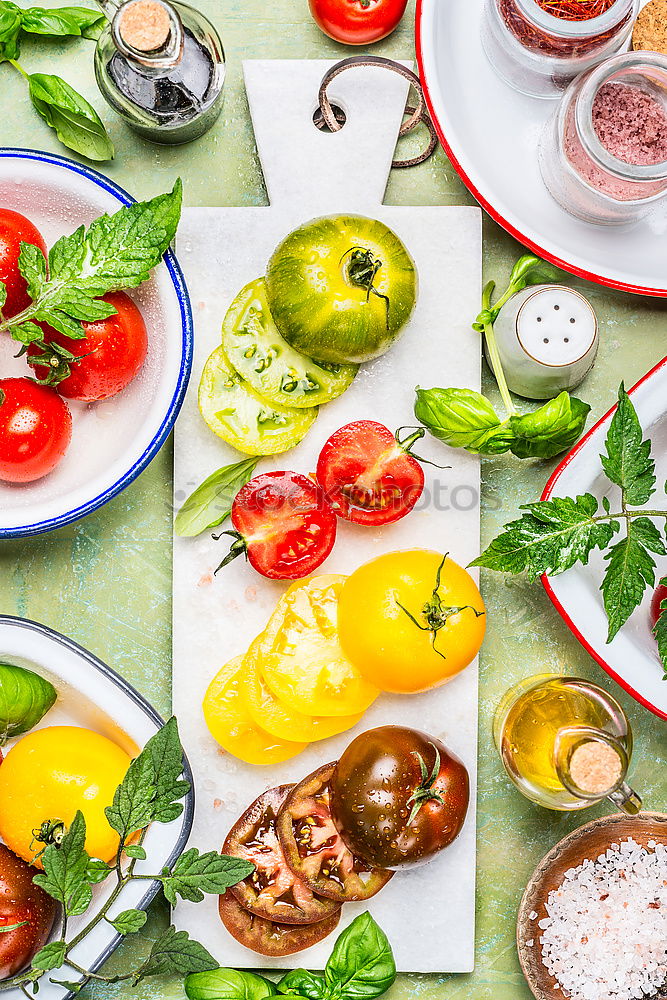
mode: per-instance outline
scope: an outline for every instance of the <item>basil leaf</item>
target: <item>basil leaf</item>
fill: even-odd
[[[327,987],[343,1000],[365,1000],[379,996],[387,991],[396,980],[396,967],[391,947],[386,936],[367,911],[357,917],[342,933],[338,938],[325,968],[324,976]]]
[[[57,696],[56,690],[50,682],[28,669],[12,664],[0,663],[0,747],[9,740],[28,732],[39,722],[55,703]]]
[[[555,266],[532,255],[524,255],[516,262],[510,276],[509,286],[513,294],[531,285],[550,283],[557,283],[561,278],[561,272]]]
[[[175,521],[175,533],[182,537],[193,537],[222,523],[230,514],[233,501],[239,490],[250,480],[259,459],[255,456],[237,463],[221,468],[208,477],[188,498],[178,512]]]
[[[658,647],[658,652],[664,668],[665,673],[663,679],[667,681],[667,598],[661,602],[661,612],[653,631]],[[667,586],[667,576],[660,580],[661,585]]]
[[[452,447],[461,447],[473,453],[495,455],[507,452],[514,437],[507,423],[501,423],[491,403],[481,394],[465,388],[435,388],[427,390],[418,388],[414,411],[416,418],[437,438]]]
[[[0,61],[15,60],[19,58],[20,50],[19,37],[22,25],[22,12],[20,8],[7,0],[0,0]]]
[[[106,16],[102,13],[89,8],[72,6],[52,9],[48,9],[41,7],[30,7],[22,12],[22,29],[29,33],[52,36],[82,36],[92,40],[98,38],[106,24]]]
[[[47,124],[54,129],[61,142],[70,149],[93,161],[106,161],[114,158],[114,149],[104,125],[93,107],[65,81],[54,75],[35,73],[28,77],[30,96],[34,107]]]
[[[651,456],[651,442],[643,439],[643,434],[636,410],[622,382],[619,391],[617,408],[612,419],[605,442],[607,455],[601,455],[601,462],[608,479],[619,486],[623,492],[625,503],[634,506],[640,506],[648,502],[654,492],[656,480],[655,471],[655,464]]]
[[[259,975],[227,968],[219,968],[208,972],[195,973],[188,976],[184,985],[186,994],[189,1000],[264,1000],[269,997],[277,995],[277,991],[273,983]]]
[[[148,976],[170,973],[181,975],[212,970],[216,968],[218,963],[202,945],[191,939],[186,931],[178,931],[171,925],[155,942],[147,959],[134,976],[133,982],[135,986]]]
[[[604,521],[595,520],[598,515],[598,500],[588,493],[575,498],[559,497],[520,506],[525,513],[518,519],[505,525],[504,529],[471,565],[514,574],[526,572],[532,581],[545,573],[556,575],[569,569],[578,562],[586,564],[592,551],[597,548],[605,550],[615,533],[620,530],[620,523],[614,520]]]
[[[510,447],[513,454],[519,458],[537,458],[548,459],[570,449],[582,434],[591,407],[575,397],[570,397],[566,391],[560,395],[533,412],[519,416],[515,415],[509,418],[509,423],[514,439]]]
[[[329,995],[322,975],[312,973],[302,969],[297,969],[289,972],[278,982],[277,989],[282,994],[291,994],[308,998],[308,1000],[323,1000]]]
[[[601,588],[609,625],[607,642],[611,642],[641,602],[646,588],[654,586],[656,564],[650,553],[667,555],[664,541],[657,527],[649,518],[641,517],[627,521],[627,536],[612,547],[605,557],[608,563]]]

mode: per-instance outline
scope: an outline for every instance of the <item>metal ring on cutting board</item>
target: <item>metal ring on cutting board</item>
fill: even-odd
[[[421,123],[426,126],[430,134],[429,146],[421,153],[409,159],[392,161],[392,168],[403,168],[413,166],[423,162],[431,156],[439,142],[434,126],[426,109],[423,92],[419,78],[415,73],[398,62],[380,56],[354,56],[342,60],[329,69],[324,76],[320,85],[318,97],[321,122],[316,122],[318,127],[327,128],[332,132],[340,131],[344,124],[329,100],[327,89],[330,83],[345,70],[356,67],[376,67],[388,69],[399,74],[408,81],[418,96],[417,107],[406,106],[405,112],[409,117],[402,124],[399,130],[399,137],[405,136]]]

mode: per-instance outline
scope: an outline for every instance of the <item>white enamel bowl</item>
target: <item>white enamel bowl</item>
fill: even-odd
[[[147,701],[121,677],[91,654],[67,638],[37,623],[8,616],[0,616],[0,661],[18,665],[32,670],[49,680],[58,691],[58,700],[37,728],[65,725],[89,728],[107,737],[134,756],[162,726],[163,721]],[[153,823],[142,842],[148,856],[145,861],[137,862],[136,873],[153,874],[172,864],[185,848],[191,830],[194,807],[194,790],[184,800],[184,810],[179,818],[167,824]],[[108,922],[102,921],[89,936],[74,949],[72,958],[83,967],[95,972],[116,948],[122,939]],[[159,882],[137,881],[124,887],[109,913],[112,917],[129,908],[146,909],[159,890]],[[107,882],[95,888],[93,902],[88,914],[70,919],[68,936],[73,936],[83,927],[108,896],[115,883],[112,876]],[[65,988],[48,983],[48,975],[40,986],[39,997],[45,1000],[60,1000],[69,995]],[[75,982],[80,978],[74,970],[66,966],[55,977]],[[21,989],[13,988],[1,994],[7,1000],[23,1000]],[[188,763],[184,757],[184,778],[192,784],[192,777]]]
[[[443,147],[466,186],[495,221],[536,254],[577,275],[607,286],[657,296],[667,296],[667,270],[664,265],[664,246],[667,229],[667,199],[659,203],[645,220],[633,226],[609,227],[588,224],[574,219],[551,198],[543,183],[537,161],[537,144],[544,124],[557,106],[557,102],[522,96],[499,79],[488,62],[481,46],[480,29],[483,0],[417,0],[416,39],[420,75],[427,103]]]
[[[558,576],[544,577],[543,582],[553,603],[574,634],[607,673],[641,704],[662,718],[667,720],[667,683],[650,628],[649,609],[651,593],[647,591],[644,601],[610,644],[606,644],[607,622],[599,588],[606,565],[601,552],[594,552],[587,566],[578,565]],[[620,493],[603,475],[598,457],[604,450],[604,442],[615,407],[574,447],[555,471],[544,491],[542,499],[558,496],[574,496],[589,492],[600,498],[607,495],[614,511]],[[664,406],[667,395],[667,357],[629,391],[646,437],[651,439],[656,463],[657,491],[651,502],[652,509],[667,510],[665,483],[667,476],[667,414]],[[658,578],[667,574],[667,558],[656,556]]]
[[[111,400],[91,405],[72,402],[73,438],[65,458],[51,474],[31,484],[20,486],[0,483],[0,538],[33,535],[65,525],[94,511],[126,488],[152,460],[168,437],[181,405],[192,365],[193,333],[189,298],[180,267],[170,251],[148,282],[130,293],[145,317],[149,338],[148,357],[139,375],[125,390]],[[0,205],[26,214],[42,233],[48,247],[59,237],[105,213],[113,213],[133,200],[127,193],[96,171],[64,158],[30,150],[0,149]],[[0,373],[2,377],[31,374],[24,359],[15,359],[17,343],[3,333],[0,337]]]

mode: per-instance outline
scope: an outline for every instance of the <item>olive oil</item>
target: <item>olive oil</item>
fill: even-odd
[[[498,707],[494,723],[494,740],[508,775],[526,797],[547,808],[558,810],[576,810],[585,808],[606,797],[612,798],[616,805],[629,812],[637,812],[642,802],[624,781],[632,751],[632,736],[628,720],[619,704],[600,687],[579,679],[543,674],[525,680],[508,691]]]

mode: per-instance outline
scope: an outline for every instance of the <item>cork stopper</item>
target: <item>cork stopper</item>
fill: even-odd
[[[569,770],[571,779],[574,785],[587,795],[595,795],[604,796],[615,788],[621,779],[623,771],[622,761],[617,751],[607,743],[595,740],[591,740],[581,744],[572,753],[569,763]]]
[[[120,10],[118,29],[121,38],[126,45],[138,52],[145,53],[154,52],[164,47],[169,37],[171,29],[171,20],[167,8],[158,0],[132,0]]]
[[[661,53],[667,55],[667,0],[651,0],[639,13],[633,31],[632,42],[634,50],[646,50]]]

